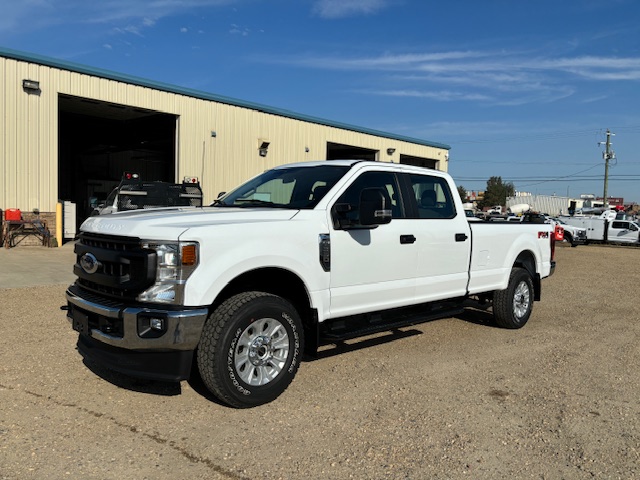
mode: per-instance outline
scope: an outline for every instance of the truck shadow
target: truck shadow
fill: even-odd
[[[477,325],[495,328],[499,328],[495,323],[492,313],[481,308],[466,307],[464,311],[451,317],[431,319],[421,322],[417,322],[412,325],[382,331],[372,336],[357,337],[349,340],[326,344],[320,347],[316,355],[306,354],[303,358],[304,361],[313,361],[322,359],[345,353],[372,347],[423,334],[424,332],[416,328],[417,325],[421,325],[443,320],[447,318],[453,318]]]
[[[102,367],[83,358],[83,362],[90,371],[102,379],[117,387],[144,394],[164,396],[177,396],[183,394],[180,382],[173,382],[144,379],[134,377]],[[206,387],[200,376],[194,361],[194,365],[191,371],[190,377],[187,381],[188,385],[198,394],[213,403],[223,406],[227,406],[216,398]]]
[[[115,386],[132,391],[153,395],[172,396],[180,395],[182,392],[181,387],[179,382],[172,382],[143,379],[130,376],[122,373],[107,369],[88,360],[83,359],[83,363],[92,373]]]
[[[321,346],[315,356],[309,355],[304,355],[303,360],[309,362],[327,358],[344,353],[356,351],[396,341],[397,340],[423,334],[420,330],[412,328],[407,330],[395,329],[385,332],[378,333],[375,337],[368,336],[329,344]]]
[[[342,341],[321,346],[315,356],[306,354],[302,357],[304,362],[311,362],[328,358],[345,353],[357,351],[424,334],[421,330],[409,326],[385,331],[373,335]],[[83,359],[83,363],[92,373],[115,386],[128,390],[151,395],[173,396],[182,395],[181,383],[143,379],[131,376],[105,368],[88,360]],[[477,325],[498,328],[495,324],[491,313],[481,309],[466,308],[464,312],[449,318],[453,318]],[[223,406],[227,406],[218,400],[208,389],[201,378],[195,360],[187,384],[199,395],[214,403]],[[419,323],[419,325],[430,323],[441,319],[434,319]]]
[[[464,311],[460,314],[454,316],[454,318],[473,324],[496,328],[500,328],[495,322],[494,318],[492,313],[486,310],[475,308],[470,307],[466,307]]]

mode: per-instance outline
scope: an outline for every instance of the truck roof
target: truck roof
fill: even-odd
[[[339,160],[323,160],[303,162],[299,162],[280,165],[273,168],[274,169],[282,169],[296,167],[315,167],[320,166],[353,167],[357,165],[360,166],[373,166],[405,171],[410,172],[425,173],[425,167],[406,164],[401,164],[389,162],[355,159],[341,159]],[[449,173],[439,170],[429,169],[429,174],[436,176],[446,177]]]

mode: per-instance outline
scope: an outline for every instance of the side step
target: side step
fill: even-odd
[[[441,318],[445,318],[461,314],[464,310],[462,303],[449,303],[424,305],[348,317],[328,321],[320,325],[319,344],[324,345],[335,343],[363,336],[418,324]]]

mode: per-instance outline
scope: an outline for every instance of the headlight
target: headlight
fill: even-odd
[[[167,243],[150,241],[142,243],[142,248],[154,250],[157,256],[157,264],[156,277],[154,285],[140,294],[137,299],[142,302],[180,304],[184,299],[184,285],[197,266],[199,245],[194,242]]]

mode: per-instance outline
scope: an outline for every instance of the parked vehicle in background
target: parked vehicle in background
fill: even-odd
[[[475,221],[473,222],[481,221],[481,219],[476,216],[475,212],[471,209],[464,209],[465,215],[468,221]]]
[[[520,215],[531,210],[531,206],[528,204],[518,204],[508,207],[507,211],[515,215]]]
[[[597,217],[572,216],[561,216],[560,219],[566,223],[572,225],[586,229],[586,242],[602,242],[631,244],[640,243],[640,226],[636,222],[629,220],[615,220],[615,213],[604,212],[601,216]]]
[[[559,218],[555,217],[549,217],[551,221],[562,226],[564,229],[564,240],[571,244],[572,247],[576,247],[578,245],[587,243],[587,229],[583,227],[576,226],[568,224],[563,220]]]
[[[528,211],[522,215],[520,221],[523,223],[532,223],[539,224],[550,223],[549,218],[546,214],[535,212]]]
[[[203,193],[197,178],[193,177],[186,177],[182,183],[172,183],[156,181],[143,181],[137,173],[125,172],[119,185],[110,193],[105,202],[95,207],[91,213],[92,216],[109,214],[122,211],[180,206],[202,206]]]

